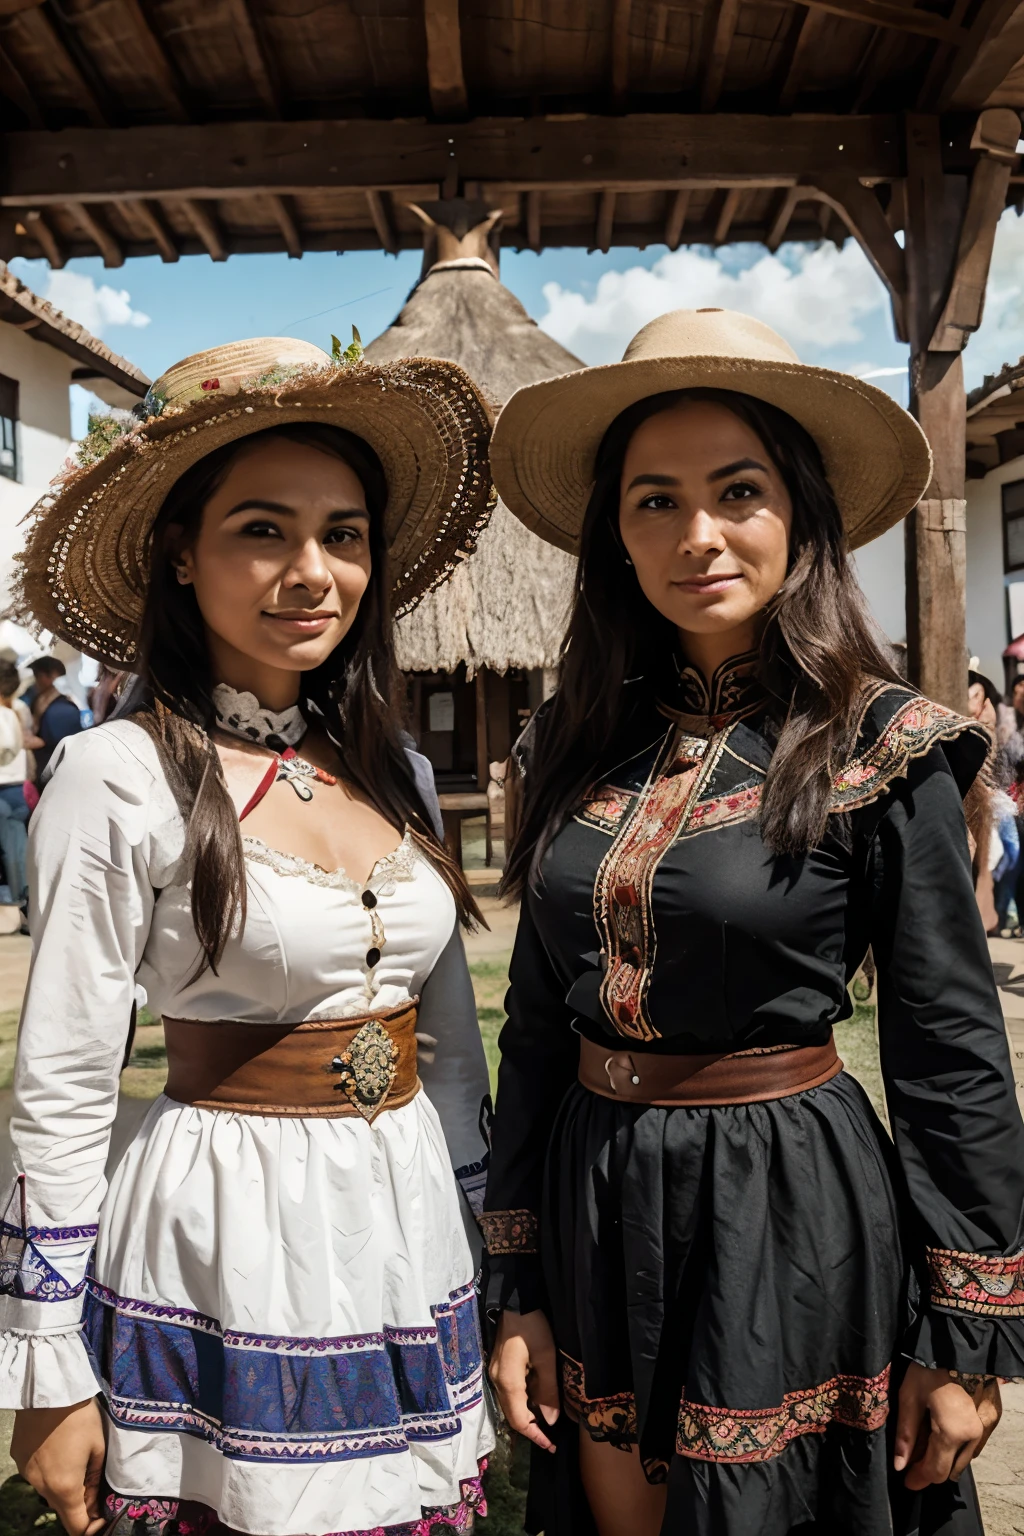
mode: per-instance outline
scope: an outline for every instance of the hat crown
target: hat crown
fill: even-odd
[[[150,387],[149,395],[164,405],[180,405],[213,393],[236,394],[245,384],[252,384],[280,371],[286,376],[302,368],[330,367],[333,359],[312,343],[292,338],[259,337],[226,344],[191,355],[172,365]]]
[[[756,318],[736,311],[714,308],[676,310],[657,317],[642,328],[629,343],[623,357],[623,362],[666,357],[706,357],[739,358],[770,362],[800,363],[798,355],[776,332]]]

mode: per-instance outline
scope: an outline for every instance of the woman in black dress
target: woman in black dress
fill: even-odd
[[[520,390],[500,418],[491,459],[501,497],[531,528],[582,557],[558,692],[534,719],[519,748],[524,803],[505,881],[523,907],[510,976],[486,1209],[488,1315],[497,1323],[491,1370],[509,1423],[534,1442],[529,1529],[620,1536],[803,1536],[974,1535],[982,1529],[969,1467],[999,1417],[998,1377],[1024,1376],[1024,1139],[1000,1008],[973,891],[963,802],[988,747],[975,723],[919,696],[897,673],[867,616],[846,552],[901,519],[927,488],[930,455],[917,425],[888,396],[851,377],[804,366],[767,326],[727,311],[679,312],[646,326],[619,363]],[[846,985],[870,947],[878,973],[880,1048],[892,1141],[836,1055],[831,1026],[851,1014]]]

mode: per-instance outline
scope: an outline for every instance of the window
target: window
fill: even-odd
[[[18,382],[0,374],[0,475],[11,480],[18,480],[17,430],[18,412]]]
[[[1004,545],[1004,568],[1008,572],[1024,569],[1024,479],[1002,485],[1002,502]]]

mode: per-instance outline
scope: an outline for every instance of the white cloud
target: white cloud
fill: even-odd
[[[67,270],[57,270],[50,273],[45,299],[99,337],[107,327],[127,326],[141,328],[150,324],[150,316],[132,308],[130,294],[127,289],[115,289],[106,284],[98,285],[90,275]]]
[[[650,268],[638,267],[602,274],[592,297],[551,282],[542,289],[549,308],[540,326],[589,364],[618,360],[630,338],[649,320],[676,308],[724,307],[752,314],[774,327],[800,352],[854,344],[865,340],[859,321],[888,307],[886,292],[857,245],[851,239],[841,251],[830,245],[789,247],[785,257],[766,255],[742,270],[729,271],[719,258],[705,249],[682,249],[659,258]]]
[[[91,275],[67,269],[51,270],[45,262],[29,262],[17,259],[12,264],[18,276],[55,307],[97,336],[102,336],[108,328],[124,326],[141,329],[151,323],[150,316],[132,307],[130,292],[126,289],[116,289],[106,284],[97,284]]]

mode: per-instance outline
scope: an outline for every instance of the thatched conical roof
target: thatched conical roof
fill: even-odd
[[[554,668],[566,623],[576,561],[535,536],[499,502],[474,554],[457,569],[449,582],[427,597],[396,626],[399,667],[407,671],[451,671],[464,661],[470,677],[479,669]],[[449,257],[429,267],[392,326],[366,348],[366,357],[375,362],[413,356],[433,356],[458,362],[486,393],[496,411],[518,387],[585,366],[538,327],[515,297],[498,279],[487,237],[494,219],[473,224],[453,248],[450,228],[435,229],[433,249],[437,250],[436,232],[444,235],[438,254]],[[443,205],[431,205],[431,212],[450,211]],[[428,226],[428,259],[432,251]]]

